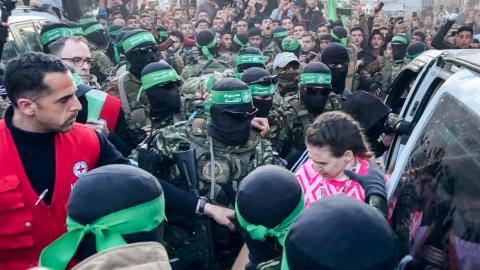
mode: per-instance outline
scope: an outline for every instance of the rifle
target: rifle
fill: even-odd
[[[212,269],[214,262],[214,253],[210,219],[205,216],[200,216],[193,218],[194,229],[192,235],[192,243],[180,251],[178,255],[179,259],[178,261],[171,262],[174,269],[186,269],[192,266],[192,264],[197,262],[200,263],[199,269]],[[179,170],[181,176],[186,182],[189,191],[199,197],[199,184],[197,170],[197,162],[195,149],[190,147],[190,143],[186,142],[181,142],[179,145],[178,150],[173,153],[173,158]]]
[[[17,1],[15,0],[0,0],[1,20],[2,23],[8,23],[8,19],[11,15],[12,11],[15,9]],[[5,35],[5,39],[4,41],[0,41],[0,59],[1,59],[3,52],[4,45],[8,38],[8,28],[7,28],[2,25],[0,27],[0,35],[4,34]],[[4,31],[7,33],[2,33]]]

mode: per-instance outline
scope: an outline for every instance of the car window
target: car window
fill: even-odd
[[[0,63],[0,76],[3,76],[6,65],[10,59],[16,57],[18,53],[17,52],[18,50],[13,36],[11,32],[9,32],[8,41],[4,44],[1,62]]]
[[[417,77],[420,72],[415,72],[409,69],[405,69],[400,73],[392,84],[392,86],[389,90],[388,96],[386,102],[389,107],[392,108],[393,112],[399,114],[411,88]]]
[[[397,219],[405,209],[404,199],[407,193],[410,197],[409,233],[412,240],[412,251],[416,257],[420,257],[434,249],[441,255],[458,257],[456,269],[479,269],[480,259],[477,255],[480,250],[480,138],[480,117],[449,94],[445,94],[441,99],[418,139],[403,171],[401,181],[396,190],[395,197],[403,203],[397,203],[393,216],[393,226],[398,228],[405,220]],[[468,267],[474,265],[478,267]]]
[[[19,40],[16,42],[20,42],[22,44],[23,48],[26,52],[37,51],[41,51],[40,41],[39,40],[37,31],[32,22],[27,23],[17,24],[13,27],[15,32],[16,34],[17,32]]]

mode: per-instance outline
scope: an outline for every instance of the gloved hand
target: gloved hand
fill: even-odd
[[[365,191],[365,198],[368,199],[371,195],[375,195],[381,197],[386,201],[387,197],[384,179],[383,174],[375,170],[371,167],[369,167],[367,174],[363,176],[361,176],[349,170],[344,170],[345,174],[351,179],[357,181],[362,187]]]
[[[448,18],[449,21],[455,22],[459,16],[458,14],[454,13],[452,13]]]

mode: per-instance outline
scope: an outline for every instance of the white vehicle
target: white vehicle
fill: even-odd
[[[480,269],[480,200],[480,50],[454,50],[450,51],[429,51],[411,63],[401,72],[392,85],[388,100],[389,104],[397,108],[401,107],[400,115],[415,125],[410,135],[396,137],[387,158],[387,166],[394,168],[387,185],[388,198],[391,205],[392,225],[398,236],[402,255],[411,254],[420,265],[420,269],[427,269],[431,265],[435,269]]]
[[[60,20],[55,16],[45,12],[40,12],[28,7],[17,7],[9,18],[8,22],[10,26],[10,31],[8,39],[4,46],[1,62],[2,67],[11,59],[25,52],[32,51],[42,51],[40,40],[40,32],[42,25],[48,22],[57,22]],[[3,68],[1,68],[0,72],[3,73]]]

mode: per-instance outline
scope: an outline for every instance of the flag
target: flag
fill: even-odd
[[[335,0],[328,0],[327,15],[328,20],[335,21],[333,22],[337,21],[337,10],[336,12],[337,6],[337,1]]]

